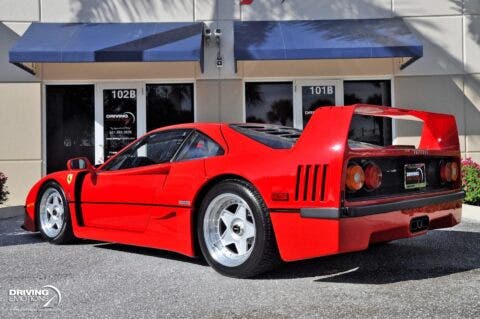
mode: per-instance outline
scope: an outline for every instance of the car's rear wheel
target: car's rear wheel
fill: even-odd
[[[72,242],[75,238],[72,229],[69,209],[63,190],[56,182],[49,182],[43,186],[39,197],[39,201],[37,207],[37,219],[40,232],[43,238],[55,244],[63,244]]]
[[[254,187],[247,183],[239,180],[227,180],[215,185],[206,195],[200,207],[197,229],[197,233],[201,250],[207,261],[213,268],[224,275],[242,278],[254,276],[270,269],[278,262],[278,258],[273,231],[268,212],[263,200]]]

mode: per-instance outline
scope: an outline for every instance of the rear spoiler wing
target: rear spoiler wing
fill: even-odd
[[[299,165],[307,165],[318,164],[323,165],[326,176],[322,177],[329,186],[326,192],[324,206],[329,207],[339,207],[341,198],[337,195],[342,192],[342,185],[338,181],[343,177],[345,161],[351,151],[348,144],[349,132],[353,116],[357,115],[374,116],[422,121],[423,125],[420,142],[418,148],[422,150],[431,150],[460,155],[458,135],[455,118],[451,115],[428,112],[371,105],[358,104],[350,106],[342,106],[322,107],[316,110],[301,135],[292,149]],[[387,149],[382,153],[403,152],[402,150]],[[408,149],[409,153],[416,154],[417,150]]]
[[[357,114],[360,115],[422,121],[423,125],[419,146],[418,149],[428,150],[459,151],[459,143],[458,134],[455,117],[451,115],[415,110],[372,105],[362,104],[358,104],[350,106],[343,106],[321,107],[315,111],[297,143],[299,148],[323,145],[329,145],[332,151],[343,149],[348,145],[348,135],[353,116]]]

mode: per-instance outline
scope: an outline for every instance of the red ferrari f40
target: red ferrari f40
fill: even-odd
[[[165,127],[150,132],[130,144],[99,167],[94,167],[85,157],[68,160],[67,170],[48,174],[34,185],[26,199],[24,229],[40,232],[45,239],[55,244],[69,243],[78,238],[150,247],[172,251],[192,257],[202,255],[213,268],[224,275],[236,277],[250,277],[269,270],[280,261],[291,261],[363,250],[371,244],[422,235],[429,230],[454,226],[460,222],[463,193],[461,189],[459,139],[454,116],[414,110],[367,105],[339,106],[317,109],[303,131],[289,127],[261,124],[194,123]],[[352,122],[367,117],[416,120],[423,126],[418,145],[388,145],[352,139]]]

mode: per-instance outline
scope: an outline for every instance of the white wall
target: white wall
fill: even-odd
[[[194,21],[194,0],[137,0],[133,1],[125,0],[41,0],[41,18],[42,22],[150,22],[173,21]]]
[[[39,21],[39,0],[0,0],[0,171],[5,173],[8,177],[7,186],[10,193],[8,202],[5,204],[10,206],[23,205],[27,191],[41,176],[41,103],[40,80],[15,66],[9,63],[8,52],[13,43],[21,36],[33,21]]]
[[[0,83],[0,171],[5,173],[8,178],[7,185],[10,193],[8,205],[23,205],[28,190],[41,176],[41,104],[40,83]]]
[[[434,16],[457,15],[462,13],[463,0],[393,0],[392,4],[393,10],[395,15],[402,16]]]
[[[274,20],[278,19],[285,20],[308,20],[331,19],[347,19],[370,18],[388,18],[392,16],[391,6],[392,6],[391,0],[338,0],[334,1],[328,0],[287,0],[282,4],[280,0],[256,0],[250,5],[241,7],[242,20]]]
[[[39,0],[0,0],[0,21],[19,21],[23,22],[28,21],[38,21],[39,17]]]
[[[416,33],[423,44],[423,57],[404,70],[397,74],[402,75],[463,74],[463,37],[462,16],[440,16],[436,17],[417,17],[403,18],[412,31]]]

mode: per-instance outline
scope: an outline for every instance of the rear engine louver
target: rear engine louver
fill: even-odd
[[[328,169],[328,165],[298,165],[297,170],[295,192],[295,201],[324,201],[325,191],[325,183]]]

